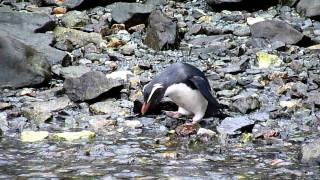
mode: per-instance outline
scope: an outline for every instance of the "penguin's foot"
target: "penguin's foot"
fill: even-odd
[[[178,119],[179,118],[183,115],[182,114],[176,111],[165,111],[166,115],[172,118]]]

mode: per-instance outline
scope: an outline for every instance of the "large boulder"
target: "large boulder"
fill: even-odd
[[[153,10],[153,5],[150,5],[138,3],[126,3],[120,2],[114,4],[111,12],[113,21],[114,21],[119,24],[125,24],[127,29],[128,28],[139,24],[146,24],[149,16],[150,14]]]
[[[66,93],[72,101],[81,101],[92,100],[114,88],[124,85],[124,81],[117,79],[107,78],[106,75],[101,72],[95,71],[91,72],[89,72],[85,74],[78,78],[69,78],[65,80],[64,84],[64,88],[66,91]]]
[[[53,19],[51,19],[48,15],[37,13],[13,12],[9,12],[3,11],[5,12],[0,12],[0,29],[1,35],[9,37],[18,41],[21,41],[22,43],[35,49],[46,58],[51,65],[60,63],[66,55],[66,53],[58,50],[50,46],[54,40],[54,36],[44,32],[51,30],[55,27],[55,23]]]
[[[47,61],[46,57],[31,46],[26,44],[23,42],[12,37],[0,36],[0,88],[6,88],[4,87],[14,88],[18,88],[28,86],[35,86],[47,81],[51,78],[50,66]]]
[[[155,50],[162,50],[171,48],[175,48],[178,44],[179,39],[178,37],[177,26],[176,22],[173,22],[170,18],[163,14],[160,10],[155,10],[157,11],[154,11],[150,14],[148,23],[146,39],[145,40],[145,44]]]
[[[269,0],[265,1],[251,0],[206,0],[208,5],[213,9],[216,10],[252,10],[265,9],[269,7],[274,6],[277,4],[278,4],[279,0]]]
[[[297,5],[297,10],[301,13],[308,17],[320,18],[320,1],[318,0],[300,0],[298,4]]]
[[[265,20],[267,21],[262,21],[254,24],[250,27],[251,31],[252,37],[257,38],[265,38],[270,40],[273,42],[279,41],[283,42],[287,44],[296,44],[300,42],[304,37],[304,35],[300,32],[287,23],[283,21],[273,20]]]

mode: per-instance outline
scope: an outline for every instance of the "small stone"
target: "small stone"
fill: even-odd
[[[5,102],[0,102],[0,110],[2,110],[12,107],[12,104]]]
[[[90,19],[86,12],[87,11],[80,11],[72,10],[74,11],[70,11],[63,16],[61,20],[61,23],[66,27],[71,28],[78,27],[82,27],[89,23]]]
[[[239,116],[235,117],[229,117],[225,118],[217,128],[217,131],[221,134],[226,134],[233,135],[241,133],[237,130],[239,130],[242,128],[253,125],[254,123],[254,121],[249,119],[247,116]]]
[[[257,52],[256,55],[257,55],[257,59],[259,68],[268,68],[273,65],[274,66],[280,66],[281,62],[281,59],[276,55],[269,54],[264,52]]]
[[[233,104],[234,107],[239,111],[244,114],[246,114],[246,113],[254,110],[260,107],[260,103],[258,99],[257,98],[252,96],[247,96],[249,97],[245,97],[237,99]]]
[[[49,133],[46,131],[23,131],[21,134],[21,141],[24,142],[34,142],[41,141],[45,139],[49,136]]]
[[[130,128],[133,128],[134,129],[143,127],[143,125],[140,121],[136,120],[126,120],[125,123],[126,126]]]
[[[54,8],[53,9],[53,14],[65,14],[67,11],[67,9],[63,7],[56,7]]]
[[[247,20],[247,24],[251,26],[252,25],[259,22],[265,21],[265,18],[261,17],[257,17],[253,18],[252,17],[248,17]]]
[[[5,112],[0,112],[0,135],[4,133],[8,130],[9,130],[7,118],[7,113]]]
[[[112,79],[118,79],[123,80],[127,82],[128,81],[130,77],[134,76],[132,72],[130,71],[114,71],[114,72],[107,74],[106,77]]]
[[[104,101],[95,103],[91,105],[90,106],[90,110],[95,114],[104,114],[111,115],[119,113],[122,109],[116,105],[118,104],[115,103],[115,99],[111,99]]]
[[[178,135],[182,136],[186,136],[194,134],[196,134],[200,128],[200,125],[198,124],[183,124],[179,126],[178,126],[175,130]]]
[[[69,66],[67,67],[61,67],[59,71],[58,69],[59,76],[60,74],[63,78],[67,79],[65,78],[78,78],[82,76],[82,75],[91,71],[91,68],[84,66]]]
[[[302,155],[302,159],[300,160],[304,163],[310,163],[310,164],[314,163],[319,164],[320,160],[320,139],[316,139],[311,142],[303,144],[301,149]]]
[[[280,101],[279,104],[282,108],[295,108],[295,107],[299,106],[299,101],[297,100],[290,100],[288,101]]]
[[[137,45],[132,43],[128,43],[130,44],[127,44],[123,46],[120,48],[120,52],[125,55],[133,55],[135,50],[136,48],[137,50]]]
[[[91,139],[95,137],[96,135],[95,133],[90,131],[84,130],[83,131],[77,132],[69,132],[57,133],[53,135],[53,138],[58,140],[67,141],[72,141],[82,139]]]
[[[213,131],[209,129],[201,128],[200,128],[197,133],[197,135],[202,136],[206,136],[213,137],[217,134]]]

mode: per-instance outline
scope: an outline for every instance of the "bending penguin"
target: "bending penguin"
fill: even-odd
[[[144,102],[140,112],[144,115],[150,107],[154,107],[164,98],[168,98],[174,102],[179,108],[177,113],[183,115],[193,115],[192,123],[198,123],[205,115],[210,116],[219,115],[221,107],[216,99],[212,95],[210,86],[208,81],[204,73],[195,67],[189,64],[185,63],[174,63],[165,69],[151,81],[143,88]]]

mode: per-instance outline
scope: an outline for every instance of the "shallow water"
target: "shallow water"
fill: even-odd
[[[214,139],[212,144],[204,143],[187,138],[177,137],[165,140],[163,139],[157,139],[155,134],[142,133],[132,134],[113,135],[108,137],[98,135],[94,140],[85,140],[74,142],[56,142],[49,140],[38,143],[23,143],[19,141],[19,137],[5,137],[1,139],[0,154],[0,179],[27,178],[73,178],[88,179],[89,177],[94,179],[123,178],[133,178],[150,179],[183,177],[183,179],[293,179],[319,179],[319,167],[309,166],[300,164],[297,150],[299,146],[292,144],[284,145],[280,143],[276,145],[263,145],[256,143],[241,144],[236,142],[235,139],[230,139],[226,146],[222,146],[218,139]],[[280,163],[272,163],[278,159],[284,160]]]

